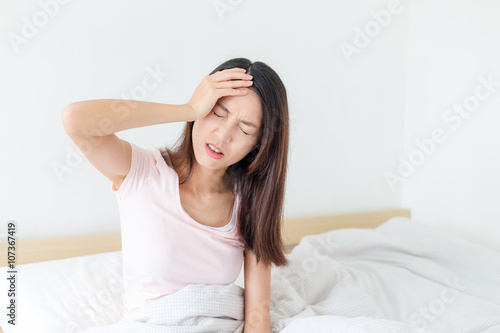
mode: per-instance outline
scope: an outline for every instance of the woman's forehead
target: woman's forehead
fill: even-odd
[[[247,94],[242,96],[225,96],[219,99],[217,103],[218,104],[231,114],[237,114],[247,120],[252,121],[256,121],[260,122],[262,118],[262,109],[260,99],[258,95],[254,92],[252,90],[248,90]]]

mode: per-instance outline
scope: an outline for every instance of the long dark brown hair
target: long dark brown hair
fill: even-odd
[[[275,71],[265,63],[259,61],[253,62],[245,58],[234,58],[223,63],[214,69],[209,75],[222,70],[236,67],[247,69],[246,73],[253,76],[253,85],[247,88],[253,90],[260,98],[263,115],[260,135],[256,147],[241,160],[227,168],[225,176],[229,184],[236,185],[236,190],[241,197],[237,217],[239,221],[239,230],[245,245],[245,249],[252,250],[255,254],[258,263],[261,259],[265,266],[273,263],[277,266],[283,266],[289,264],[283,252],[283,241],[281,233],[283,214],[283,207],[287,166],[289,134],[289,118],[287,96],[285,86]],[[177,141],[173,150],[163,146],[162,155],[167,162],[167,152],[174,167],[178,171],[180,184],[185,183],[190,177],[195,157],[192,140],[192,130],[194,121],[187,122],[183,132]]]

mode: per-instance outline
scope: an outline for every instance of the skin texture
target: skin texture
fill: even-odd
[[[224,180],[224,174],[229,166],[239,161],[256,147],[261,132],[263,114],[260,99],[256,93],[249,88],[244,94],[233,91],[234,95],[219,97],[213,106],[207,97],[202,103],[196,96],[210,96],[213,92],[214,85],[219,88],[248,86],[249,83],[234,81],[229,82],[224,80],[242,78],[242,73],[234,74],[238,70],[229,70],[225,73],[219,72],[209,78],[205,79],[195,92],[193,99],[194,109],[205,115],[195,120],[192,133],[193,145],[195,160],[192,177],[182,187],[185,193],[189,192],[192,198],[197,198],[197,204],[203,206],[201,201],[209,203],[210,199],[201,200],[201,198],[214,198],[231,190]],[[245,320],[244,333],[271,333],[270,314],[270,294],[271,266],[264,266],[261,261],[258,265],[253,252],[245,250],[244,254],[245,302]],[[224,155],[221,159],[215,159],[208,155],[204,147],[207,142],[214,144],[223,151]],[[242,119],[256,124],[258,129],[242,123]],[[214,107],[207,113],[201,109],[207,105]],[[218,104],[222,104],[229,112],[227,112]]]
[[[255,92],[249,90],[244,96],[227,96],[220,98],[218,102],[227,108],[231,114],[226,113],[217,103],[209,114],[202,119],[195,121],[193,128],[193,142],[196,161],[191,184],[191,191],[198,193],[222,192],[223,176],[228,166],[238,162],[250,152],[258,142],[262,118],[262,110],[259,97]],[[271,269],[255,262],[255,257],[251,251],[245,251],[244,273],[245,279],[245,333],[258,332],[271,332],[270,315],[270,291]],[[225,156],[218,160],[214,159],[207,154],[204,147],[206,142],[212,143],[219,147],[224,152]],[[241,120],[246,120],[258,125],[258,129],[241,123]],[[247,135],[243,132],[251,134]]]
[[[270,295],[271,273],[271,266],[264,267],[262,262],[256,263],[255,255],[250,251],[245,250],[244,270],[245,288],[244,296],[245,298],[245,318],[244,333],[271,333],[270,310]]]
[[[193,218],[200,221],[207,216],[207,211],[214,211],[212,207],[219,207],[220,211],[209,217],[218,222],[230,218],[231,214],[221,214],[233,207],[232,197],[227,195],[229,188],[223,177],[228,167],[245,157],[257,144],[261,129],[255,129],[239,122],[245,119],[261,127],[262,113],[260,101],[257,94],[250,89],[244,89],[252,85],[251,76],[244,74],[246,69],[232,68],[205,77],[195,91],[191,100],[184,105],[173,105],[136,101],[133,108],[118,106],[126,109],[126,115],[117,112],[116,100],[95,100],[76,102],[65,108],[62,115],[65,129],[89,161],[119,189],[131,167],[131,147],[127,142],[118,138],[114,133],[127,129],[180,121],[195,121],[193,129],[193,145],[195,156],[195,164],[190,180],[179,187],[182,204]],[[245,278],[245,333],[258,332],[271,332],[269,308],[270,295],[270,268],[257,264],[253,253],[245,250],[244,274]],[[226,155],[218,161],[209,156],[205,150],[205,142],[210,142],[221,148]],[[114,125],[104,128],[100,125],[103,119]],[[222,103],[229,111],[230,115],[219,107],[216,102]],[[246,136],[243,131],[252,134]],[[217,117],[214,112],[223,117]],[[101,135],[91,135],[96,132]]]
[[[258,142],[262,117],[262,110],[259,97],[255,92],[249,90],[244,96],[227,96],[220,98],[218,102],[227,108],[230,113],[225,112],[218,104],[203,118],[195,121],[192,132],[194,153],[196,158],[192,178],[186,184],[191,193],[208,195],[228,191],[223,177],[228,166],[236,163],[246,156],[255,146]],[[222,150],[225,155],[220,159],[215,159],[208,155],[204,147],[207,142],[214,144]],[[259,129],[243,124],[240,120],[246,120],[257,125]],[[251,134],[247,136],[244,132]]]

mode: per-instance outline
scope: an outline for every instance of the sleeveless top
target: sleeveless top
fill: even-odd
[[[169,159],[167,164],[157,147],[142,148],[130,142],[132,149],[131,169],[118,190],[112,184],[112,190],[116,195],[120,216],[124,289],[124,317],[139,307],[156,299],[176,292],[189,284],[229,284],[235,281],[241,270],[244,257],[244,244],[239,233],[237,215],[240,198],[236,193],[231,222],[222,227],[211,227],[195,221],[182,207],[179,192],[179,178]]]

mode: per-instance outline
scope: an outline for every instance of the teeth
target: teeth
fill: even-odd
[[[221,151],[220,151],[213,146],[209,144],[207,145],[214,151],[218,153],[221,153]]]

